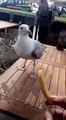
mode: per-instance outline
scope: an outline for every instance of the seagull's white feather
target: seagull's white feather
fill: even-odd
[[[44,49],[41,43],[38,41],[32,39],[28,36],[29,26],[24,24],[22,26],[21,24],[18,30],[18,37],[16,42],[13,46],[13,47],[15,50],[16,54],[20,57],[24,58],[25,59],[31,59],[34,58],[32,59],[36,58],[34,59],[38,58],[38,59],[42,56]]]

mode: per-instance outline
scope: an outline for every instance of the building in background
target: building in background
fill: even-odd
[[[49,6],[50,8],[53,4],[54,6],[54,2],[53,2],[49,0],[47,0]]]
[[[8,0],[0,0],[0,4],[6,2]]]

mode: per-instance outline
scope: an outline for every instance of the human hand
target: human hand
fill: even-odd
[[[66,120],[66,110],[58,106],[53,105],[49,106],[49,107],[46,111],[41,113],[37,115],[36,116],[33,120]]]

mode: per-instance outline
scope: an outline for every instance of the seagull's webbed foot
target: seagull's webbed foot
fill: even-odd
[[[26,69],[26,64],[27,60],[26,59],[23,65],[21,65],[21,68],[15,67],[18,69],[16,70],[25,71]]]
[[[34,71],[33,71],[29,74],[28,75],[30,79],[35,79],[36,81],[37,78]]]

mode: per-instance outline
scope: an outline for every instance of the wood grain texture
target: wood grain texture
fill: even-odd
[[[14,27],[18,25],[19,24],[11,22],[0,20],[0,29],[6,29],[4,28]]]
[[[45,105],[45,100],[46,100],[40,88],[39,82],[37,77],[36,75],[36,79],[32,79],[27,75],[34,71],[33,62],[32,60],[28,60],[26,64],[26,70],[24,71],[17,70],[17,66],[19,68],[21,68],[21,64],[22,66],[24,62],[24,59],[21,59],[21,58],[13,64],[5,73],[0,76],[0,108],[4,110],[8,111],[32,120],[36,115],[43,113],[44,110],[46,106]],[[58,51],[55,47],[46,45],[47,46],[46,50],[48,51],[42,55],[41,59],[36,60],[35,72],[37,73],[37,72],[41,67],[44,71],[44,75],[46,82],[48,88],[51,94],[56,95],[65,95],[66,91],[66,50],[62,51]]]

